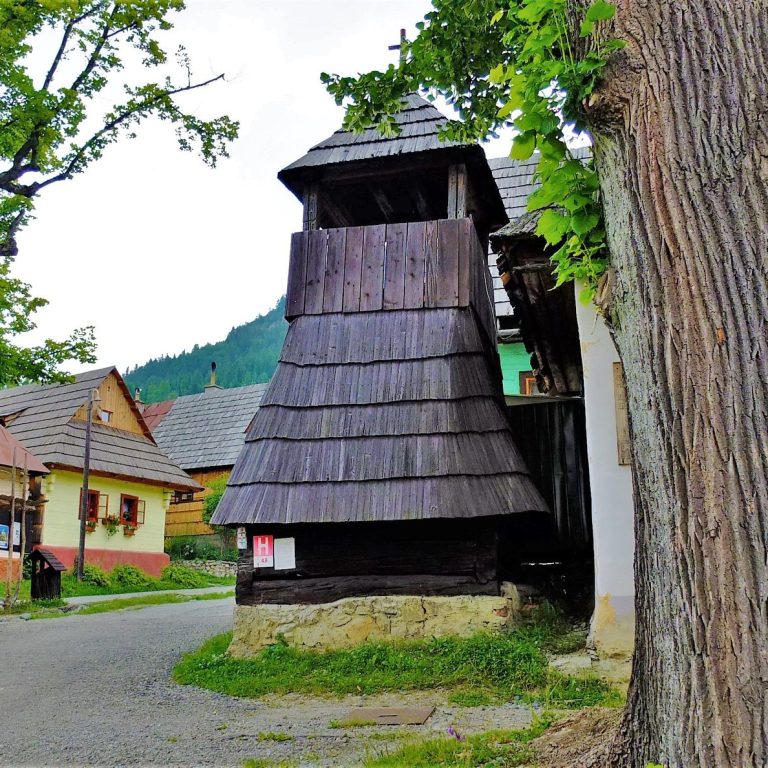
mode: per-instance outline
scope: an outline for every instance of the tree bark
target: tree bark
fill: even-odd
[[[644,768],[649,761],[672,768],[744,768],[768,765],[768,191],[768,2],[764,0],[618,0],[614,34],[629,43],[591,102],[592,122],[615,282],[609,315],[626,376],[633,443],[636,520],[636,649],[627,712],[610,764],[624,768]]]

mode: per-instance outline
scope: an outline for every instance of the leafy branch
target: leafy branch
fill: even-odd
[[[355,78],[324,74],[321,79],[339,104],[346,103],[345,128],[358,131],[374,125],[384,132],[397,130],[391,117],[405,94],[421,89],[431,98],[440,95],[458,112],[458,119],[449,121],[443,132],[445,138],[461,141],[484,140],[500,127],[513,127],[517,130],[510,157],[525,161],[538,152],[536,176],[539,186],[528,199],[529,211],[541,211],[536,230],[553,250],[552,259],[558,284],[575,279],[585,281],[587,296],[591,296],[609,263],[595,164],[576,159],[565,140],[569,131],[585,131],[587,123],[585,107],[611,55],[623,47],[622,40],[604,40],[597,33],[600,25],[614,17],[616,7],[604,0],[594,0],[583,15],[577,30],[571,30],[565,0],[480,0],[472,4],[456,0],[434,0],[433,9],[417,27],[420,33],[408,44],[406,59],[397,67],[366,73]],[[571,40],[580,35],[584,42],[576,52]]]
[[[94,360],[93,329],[79,329],[64,343],[48,341],[41,347],[26,351],[10,343],[8,337],[35,327],[28,317],[47,302],[32,297],[29,286],[10,277],[10,268],[18,251],[17,234],[31,219],[35,198],[43,189],[85,171],[121,134],[133,138],[138,125],[150,116],[174,124],[180,150],[197,150],[206,164],[213,167],[219,158],[228,156],[228,144],[238,136],[238,123],[223,115],[206,121],[182,109],[177,97],[224,80],[224,74],[195,80],[187,51],[180,46],[176,58],[181,76],[136,84],[122,83],[126,99],[101,112],[96,108],[107,86],[115,86],[127,58],[139,54],[145,70],[168,64],[168,57],[156,34],[173,28],[168,15],[184,10],[184,0],[147,0],[139,3],[122,0],[47,0],[38,4],[23,0],[5,0],[0,5],[0,285],[3,292],[0,310],[0,386],[25,378],[57,379],[57,361],[75,358],[85,363]],[[34,60],[39,60],[48,31],[55,36],[49,62],[38,85],[29,64],[34,42]],[[29,367],[30,355],[48,362]],[[65,81],[64,71],[72,73]]]

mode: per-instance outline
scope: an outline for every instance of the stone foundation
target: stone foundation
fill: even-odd
[[[342,599],[334,602],[315,605],[280,605],[236,606],[233,639],[229,651],[236,658],[246,658],[283,637],[289,645],[303,649],[320,650],[349,648],[366,641],[386,641],[430,638],[436,636],[466,636],[479,632],[497,631],[511,624],[519,611],[519,600],[514,589],[507,588],[503,597],[486,596],[423,597],[415,596],[378,596]]]
[[[218,577],[236,577],[237,573],[237,562],[214,560],[184,560],[179,562],[184,565],[193,569],[199,571]]]

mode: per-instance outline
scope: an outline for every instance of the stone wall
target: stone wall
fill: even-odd
[[[213,560],[185,560],[179,562],[188,567],[218,577],[236,577],[237,571],[237,562]]]
[[[513,622],[519,611],[519,598],[514,588],[505,590],[506,596],[459,596],[449,597],[379,596],[341,599],[335,602],[315,605],[278,605],[236,606],[234,632],[229,652],[237,658],[247,658],[282,637],[289,645],[304,649],[320,650],[348,648],[363,642],[430,638],[437,636],[466,636],[479,632],[500,630]]]

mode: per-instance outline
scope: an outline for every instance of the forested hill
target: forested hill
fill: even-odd
[[[273,309],[250,322],[232,329],[223,341],[202,346],[196,345],[191,351],[151,360],[128,371],[124,377],[132,394],[135,387],[141,387],[144,402],[156,402],[188,394],[202,392],[210,377],[210,363],[215,360],[217,367],[218,384],[228,388],[267,382],[274,373],[288,326],[284,319],[285,297]]]

